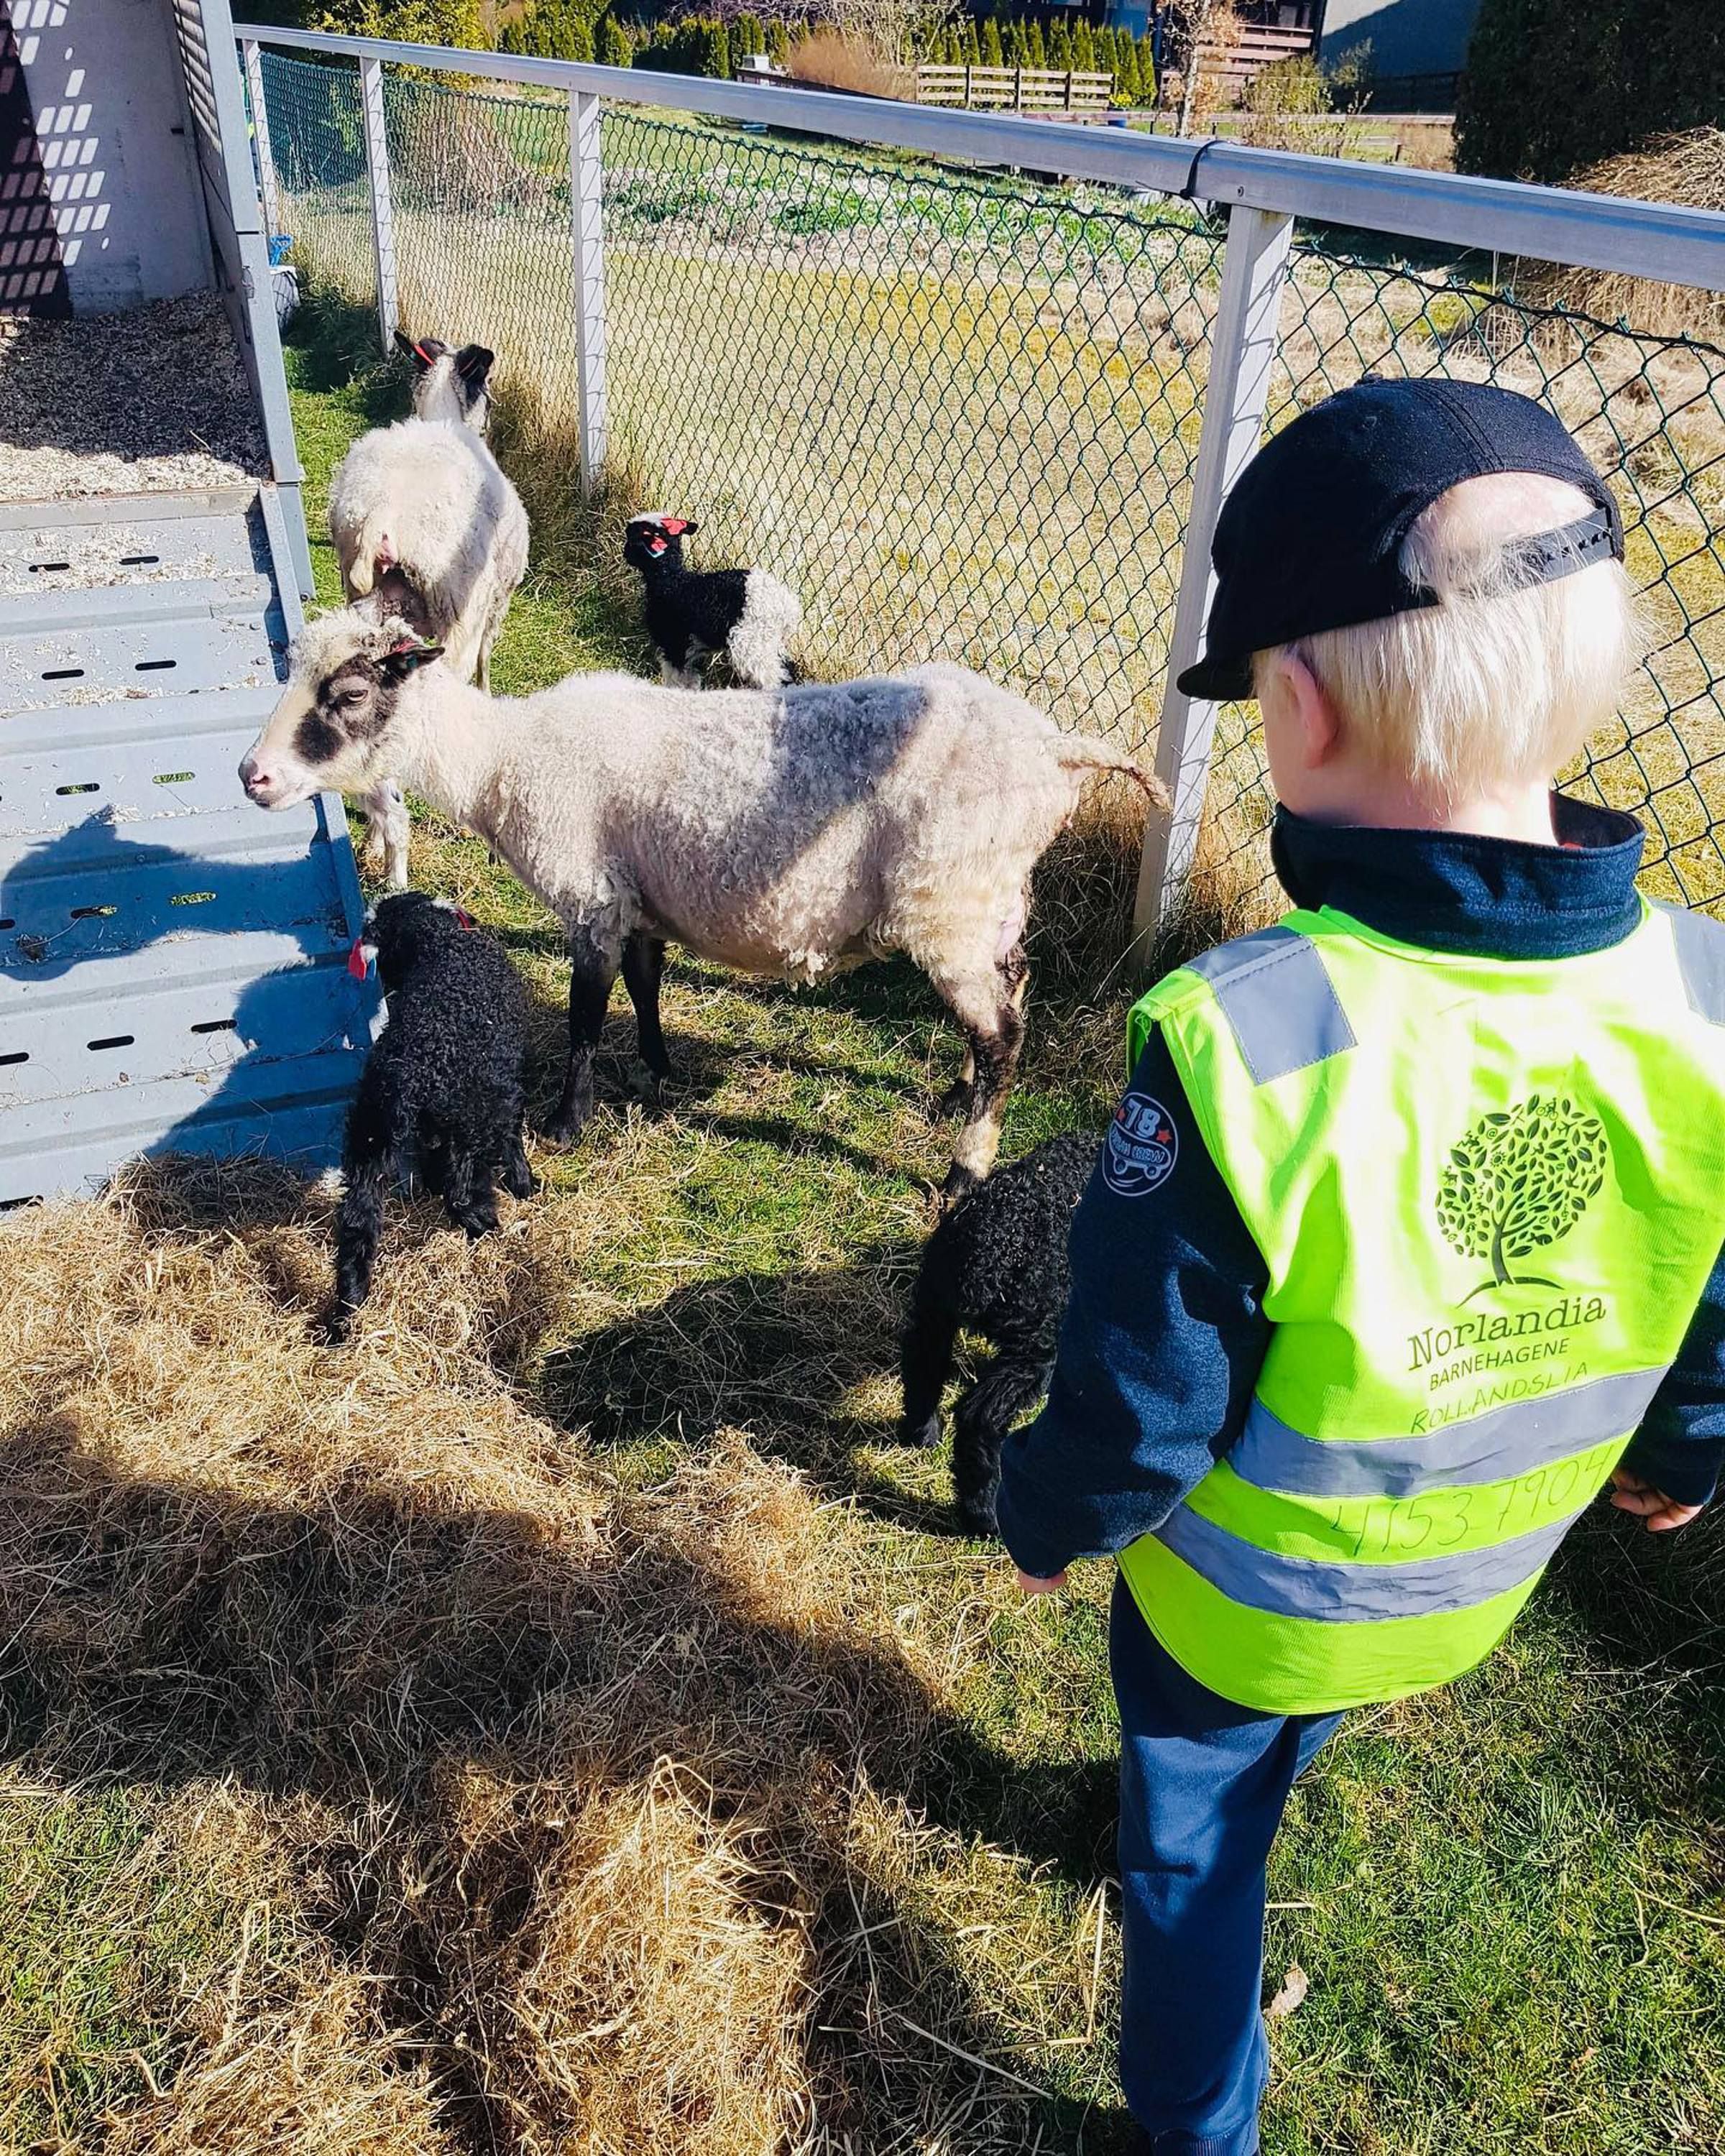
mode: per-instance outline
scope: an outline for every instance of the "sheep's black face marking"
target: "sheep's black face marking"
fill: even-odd
[[[678,516],[633,518],[626,527],[624,550],[625,563],[643,572],[661,566],[680,568],[683,566],[683,540],[698,528],[692,521]]]
[[[342,737],[330,723],[314,713],[303,717],[295,732],[294,746],[296,754],[308,765],[320,766],[332,760],[341,747]]]
[[[313,710],[300,721],[294,739],[295,751],[307,765],[319,767],[334,762],[346,748],[370,743],[386,728],[393,709],[394,691],[403,675],[387,672],[390,662],[357,654],[318,683]]]
[[[458,389],[465,410],[470,413],[488,404],[487,386],[489,375],[495,362],[495,355],[490,349],[475,344],[464,346],[454,357],[454,371]]]

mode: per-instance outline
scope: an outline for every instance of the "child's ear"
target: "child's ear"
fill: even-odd
[[[1339,716],[1321,683],[1305,662],[1291,652],[1285,652],[1275,661],[1276,691],[1281,695],[1292,722],[1301,761],[1307,769],[1315,771],[1334,758],[1343,744]]]

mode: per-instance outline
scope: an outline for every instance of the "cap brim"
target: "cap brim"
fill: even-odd
[[[1254,693],[1250,656],[1230,659],[1207,656],[1185,670],[1176,678],[1178,690],[1192,698],[1219,702],[1250,699]]]

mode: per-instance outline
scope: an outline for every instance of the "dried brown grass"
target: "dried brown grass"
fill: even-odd
[[[808,83],[885,98],[901,98],[915,95],[911,70],[891,66],[860,44],[830,28],[817,28],[797,39],[789,49],[786,66],[792,77]]]
[[[855,1512],[731,1430],[653,1488],[629,1487],[522,1373],[540,1342],[568,1332],[583,1264],[629,1206],[626,1172],[513,1215],[504,1235],[472,1250],[413,1211],[393,1229],[375,1302],[351,1351],[320,1350],[305,1325],[326,1279],[330,1199],[270,1169],[186,1164],[138,1170],[107,1202],[46,1207],[11,1223],[1,1248],[8,1329],[0,1358],[0,1630],[9,1642],[8,1748],[44,1789],[135,1788],[157,1824],[162,1876],[213,1877],[229,1929],[212,1979],[135,2003],[170,2060],[101,2117],[57,2128],[55,2151],[347,2156],[799,2151],[1022,2148],[1034,2132],[1022,2072],[975,2064],[1004,2041],[991,1994],[1014,1999],[1009,2042],[1034,2046],[1092,1966],[1077,1933],[1039,1934],[1025,1860],[978,1845],[937,1816],[973,1744],[952,1712],[950,1642],[907,1622]],[[752,1352],[736,1311],[680,1348],[672,1327],[651,1330],[655,1380],[698,1414],[725,1394],[717,1372]],[[578,1335],[566,1357],[576,1392],[585,1361]],[[86,1921],[113,1917],[100,1881]]]
[[[1697,288],[1662,284],[1618,273],[1543,265],[1535,271],[1529,288],[1545,303],[1565,306],[1607,321],[1624,321],[1634,331],[1656,336],[1698,335],[1716,337],[1725,331],[1725,293]],[[1635,151],[1624,152],[1575,172],[1568,184],[1586,191],[1725,212],[1725,127],[1706,126],[1655,138]]]

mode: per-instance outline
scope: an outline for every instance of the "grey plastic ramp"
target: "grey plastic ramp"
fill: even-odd
[[[98,1188],[128,1158],[170,1150],[285,1158],[311,1173],[336,1159],[344,1111],[378,1019],[376,988],[352,979],[345,963],[363,911],[344,817],[333,797],[273,816],[246,802],[236,767],[274,702],[299,608],[270,490],[236,490],[0,508],[0,1205]]]

